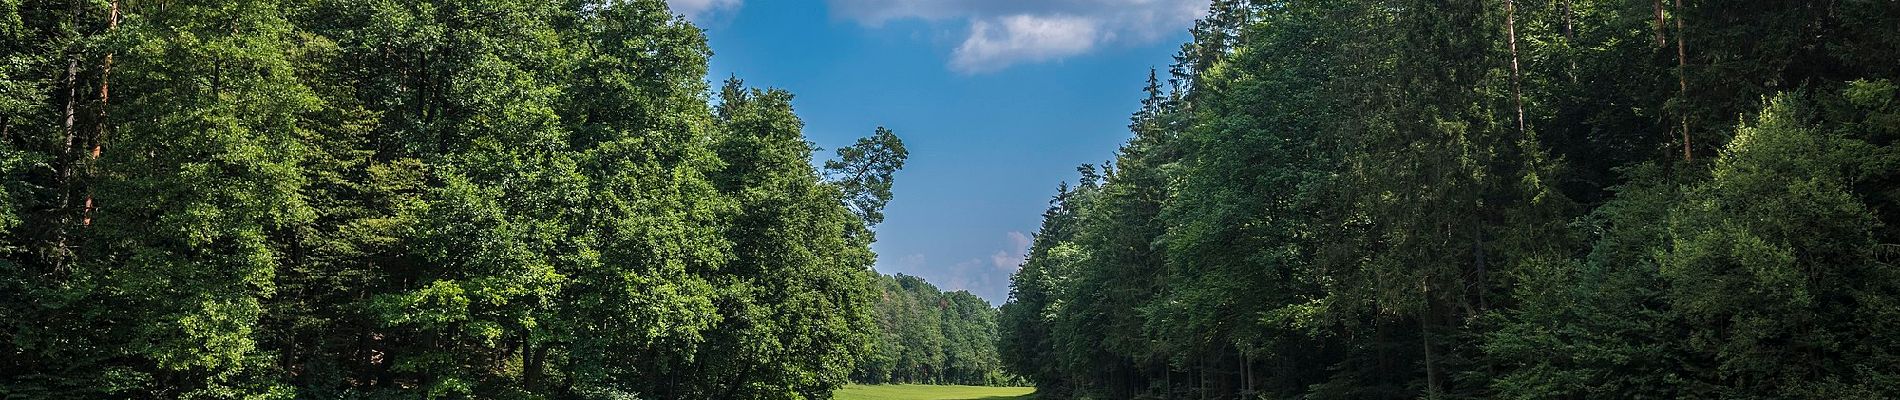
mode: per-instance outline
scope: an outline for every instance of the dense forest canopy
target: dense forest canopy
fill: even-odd
[[[915,276],[876,274],[871,246],[910,151],[883,127],[816,162],[789,91],[706,81],[710,51],[703,33],[657,0],[0,0],[0,398],[339,399],[825,399],[848,382],[995,385],[1034,382],[1043,398],[1891,398],[1900,389],[1900,108],[1900,2],[1890,0],[1714,1],[1664,0],[1214,0],[1168,69],[1149,74],[1125,144],[1108,163],[1078,167],[1079,179],[1059,186],[1001,309],[965,291],[945,292]]]
[[[873,318],[876,322],[871,347],[852,375],[853,381],[874,384],[946,384],[987,386],[1019,384],[1020,378],[1003,373],[997,350],[997,309],[981,298],[967,291],[943,292],[920,277],[898,274],[878,276],[873,283]]]
[[[1895,267],[1900,224],[1900,92],[1900,3],[1890,1],[1486,0],[1216,0],[1163,80],[1151,76],[1129,140],[1108,165],[1082,167],[1079,183],[1060,187],[999,320],[1004,365],[1038,384],[1038,398],[1885,398],[1900,392],[1900,268]]]
[[[0,0],[0,358],[0,398],[391,398],[829,398],[873,344],[873,230],[908,153],[894,133],[882,128],[817,168],[787,91],[748,88],[734,78],[715,94],[706,82],[708,51],[702,32],[668,10],[662,1]]]

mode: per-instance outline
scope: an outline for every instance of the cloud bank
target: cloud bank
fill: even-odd
[[[1048,62],[1088,53],[1106,46],[1147,44],[1185,29],[1206,12],[1206,0],[828,0],[833,17],[852,20],[867,26],[878,27],[892,20],[911,19],[934,21],[962,22],[967,25],[966,36],[950,55],[949,68],[960,73],[975,74],[996,71],[1020,64]]]
[[[1028,255],[1028,251],[1032,243],[1030,236],[1018,231],[1012,231],[1007,234],[1009,241],[1009,247],[994,253],[991,257],[992,265],[997,269],[1012,273],[1019,269],[1026,260]]]

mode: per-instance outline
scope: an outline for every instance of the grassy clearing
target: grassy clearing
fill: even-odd
[[[1035,388],[1027,387],[989,387],[934,385],[850,385],[835,393],[835,400],[1029,400]]]

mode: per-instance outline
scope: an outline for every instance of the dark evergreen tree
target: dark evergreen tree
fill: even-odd
[[[1891,143],[1892,39],[1865,33],[1900,21],[1893,5],[1849,2],[1765,3],[1756,7],[1665,1],[1503,0],[1481,1],[1215,2],[1172,67],[1174,92],[1157,96],[1153,77],[1129,141],[1099,187],[1091,168],[1080,191],[1062,190],[1001,314],[1003,364],[1054,397],[1268,398],[1878,397],[1894,393],[1884,360],[1891,289],[1886,287],[1890,176],[1883,148]]]

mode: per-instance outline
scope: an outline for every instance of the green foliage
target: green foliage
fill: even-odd
[[[908,152],[899,138],[891,131],[879,126],[873,136],[861,139],[852,146],[837,149],[838,160],[827,160],[824,166],[826,175],[835,180],[855,213],[871,226],[883,222],[881,210],[892,199],[893,173],[903,168]]]
[[[180,3],[56,0],[0,0],[0,343],[0,396],[11,398],[827,398],[848,381],[1001,384],[1032,379],[1044,398],[1878,398],[1900,392],[1900,277],[1892,265],[1900,238],[1900,75],[1900,17],[1887,2],[1670,3],[1623,0],[1214,1],[1163,80],[1152,72],[1113,165],[1081,167],[1078,184],[1060,186],[1005,305],[998,309],[965,292],[944,293],[916,277],[875,275],[870,244],[908,150],[882,127],[815,169],[789,92],[726,82],[713,106],[704,34],[657,1],[219,1]]]
[[[1622,0],[1513,0],[1505,1],[1215,1],[1176,60],[1168,92],[1152,76],[1115,168],[1084,167],[1082,185],[1061,188],[999,318],[1001,361],[1052,398],[1860,398],[1892,395],[1892,303],[1893,190],[1894,96],[1892,39],[1862,32],[1900,22],[1889,6],[1762,3],[1759,7]]]
[[[893,276],[879,275],[873,279],[873,317],[875,324],[869,331],[872,337],[870,350],[852,373],[853,381],[874,384],[930,384],[987,386],[1019,383],[1017,379],[1002,372],[997,349],[997,310],[986,301],[966,291],[942,292],[921,278],[900,274]]]
[[[842,385],[868,338],[862,328],[868,325],[870,263],[874,260],[866,241],[852,239],[848,234],[865,223],[846,210],[841,192],[821,181],[810,163],[811,147],[801,136],[802,124],[792,112],[790,93],[779,90],[740,89],[737,79],[728,82],[727,94],[716,113],[724,135],[712,147],[726,164],[714,177],[713,184],[739,207],[723,235],[732,241],[733,258],[710,279],[724,287],[711,299],[722,321],[707,333],[706,351],[695,358],[698,373],[709,374],[707,384],[675,397],[710,398],[821,398]]]
[[[186,4],[103,1],[0,1],[0,249],[0,398],[824,398],[841,385],[867,344],[861,332],[870,324],[869,219],[888,201],[892,175],[902,167],[902,142],[885,129],[845,161],[869,168],[860,181],[882,189],[847,193],[820,178],[784,91],[758,91],[758,102],[730,102],[715,114],[703,78],[710,53],[702,32],[668,10],[663,1],[275,1],[235,0]]]

